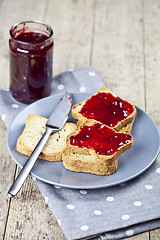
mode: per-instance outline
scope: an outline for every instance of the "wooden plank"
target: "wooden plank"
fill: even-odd
[[[136,236],[128,237],[128,238],[126,238],[124,240],[149,240],[149,233],[147,232],[146,233],[142,233],[134,236]],[[123,239],[122,240],[123,240]]]
[[[0,156],[0,173],[1,171],[0,178],[0,221],[0,239],[3,239],[3,234],[5,230],[5,225],[7,220],[9,205],[10,205],[10,201],[7,195],[7,190],[8,190],[10,186],[12,181],[13,181],[15,165],[13,161],[11,159],[8,152],[6,144],[6,130],[2,121],[1,119],[0,121],[0,130],[1,128],[0,135],[0,141],[1,145]]]
[[[160,31],[159,27],[160,23],[160,4],[158,0],[149,1],[149,0],[143,1],[144,9],[144,36],[145,64],[145,74],[146,78],[145,82],[146,88],[146,109],[147,113],[151,116],[156,123],[160,130],[160,74],[160,67],[159,69],[160,63],[160,40],[159,42],[160,36]],[[160,229],[155,229],[157,230],[150,231],[150,240],[156,240],[160,239]],[[158,159],[159,159],[160,162],[160,156]]]
[[[160,240],[160,229],[158,229],[150,231],[150,240]]]
[[[145,24],[144,28],[145,40],[145,61],[146,83],[146,97],[147,111],[150,116],[154,119],[159,127],[160,127],[160,75],[160,41],[159,42],[160,36],[160,31],[159,27],[160,23],[160,6],[159,1],[155,0],[151,1],[146,0],[148,1],[143,1],[144,3],[144,10]]]
[[[144,79],[143,54],[143,46],[142,23],[142,10],[141,1],[137,0],[133,1],[123,0],[108,0],[104,1],[95,1],[95,24],[93,44],[92,64],[97,70],[101,76],[105,83],[107,87],[117,94],[144,109],[144,85],[143,87]]]
[[[45,202],[42,196],[34,182],[32,178],[33,177],[29,177],[24,184],[23,188],[20,191],[17,196],[12,199],[9,214],[7,229],[4,240],[15,239],[23,239],[27,240],[38,239],[59,239],[63,240],[65,237],[55,218]]]
[[[49,2],[46,16],[45,21],[51,25],[54,31],[55,46],[54,49],[54,64],[53,71],[54,75],[67,70],[74,67],[85,66],[90,64],[90,55],[92,40],[93,16],[93,1],[77,0],[78,1],[67,0],[63,1],[53,0]]]
[[[0,130],[1,128],[0,135],[1,150],[0,153],[0,169],[1,173],[0,176],[0,196],[1,194],[0,203],[0,239],[3,239],[7,221],[9,208],[10,204],[10,200],[7,195],[7,191],[9,188],[13,180],[14,176],[14,171],[16,167],[14,163],[11,159],[8,152],[6,144],[6,136],[7,132],[1,119],[0,121]],[[8,73],[8,68],[7,70],[6,66],[8,63],[8,55],[7,51],[8,47],[8,39],[5,39],[4,34],[5,36],[5,27],[6,27],[3,21],[4,19],[0,17],[0,26],[1,24],[0,33],[0,45],[4,47],[0,47],[0,56],[1,54],[0,61],[0,67],[1,65],[0,72],[0,84],[1,88],[4,88],[8,86],[8,80],[4,81],[5,77],[2,81],[2,77],[4,76],[6,77]],[[3,3],[5,3],[1,0],[0,3],[0,16],[2,16],[3,8]],[[7,44],[7,48],[6,47]]]

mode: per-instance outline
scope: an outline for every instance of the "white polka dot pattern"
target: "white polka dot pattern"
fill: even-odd
[[[83,231],[85,231],[89,229],[90,228],[86,225],[83,225],[79,228]]]
[[[110,196],[109,196],[105,199],[109,202],[110,202],[114,201],[114,197]]]
[[[17,104],[12,104],[12,107],[15,108],[19,108],[19,105]]]
[[[67,204],[67,208],[71,210],[73,210],[75,208],[74,205],[70,204]]]
[[[57,87],[57,89],[61,91],[62,90],[64,89],[64,85],[63,84],[59,84]]]
[[[132,236],[134,234],[133,230],[127,230],[126,233],[127,236]]]
[[[156,173],[160,173],[160,168],[157,168],[156,171]]]
[[[90,71],[88,74],[90,77],[94,77],[96,75],[95,72]]]
[[[94,214],[97,215],[101,215],[103,213],[99,210],[94,210]]]
[[[122,218],[122,220],[127,220],[131,217],[128,215],[124,215],[120,218]]]
[[[79,92],[84,93],[82,92],[86,92],[86,88],[83,86],[82,85],[79,89]]]
[[[85,190],[80,190],[80,193],[83,195],[87,194],[87,191]]]
[[[141,206],[143,204],[139,201],[135,201],[134,204],[134,206]]]
[[[148,191],[149,190],[153,189],[153,186],[151,185],[145,185],[145,187]]]

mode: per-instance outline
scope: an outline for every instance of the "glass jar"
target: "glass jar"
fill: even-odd
[[[53,44],[54,46],[53,37],[53,32],[52,28],[48,25],[35,21],[26,21],[28,22],[23,22],[13,25],[10,30],[10,37],[9,41],[10,53],[10,90],[13,97],[17,100],[24,103],[31,103],[37,100],[48,96],[51,94],[52,72]]]

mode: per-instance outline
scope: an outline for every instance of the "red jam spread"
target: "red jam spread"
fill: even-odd
[[[129,143],[132,139],[132,136],[127,134],[119,133],[116,132],[105,125],[97,123],[93,124],[95,125],[89,126],[83,126],[80,128],[80,132],[76,135],[70,137],[70,144],[82,148],[86,147],[84,148],[94,149],[97,154],[102,155],[112,155],[122,148],[125,144]]]
[[[16,36],[16,39],[23,42],[35,44],[37,43],[41,43],[47,39],[48,37],[45,35],[40,33],[32,32],[21,32],[20,34]]]
[[[52,64],[53,40],[49,39],[48,36],[41,33],[35,32],[29,31],[31,32],[25,32],[25,29],[18,32],[15,36],[10,38],[9,42],[10,48],[10,90],[14,98],[24,103],[31,103],[39,99],[49,96],[51,92],[52,72]]]
[[[105,93],[101,92],[93,96],[89,99],[86,102],[83,106],[80,112],[83,116],[89,119],[94,119],[109,126],[109,127],[113,127],[117,125],[120,122],[129,116],[134,110],[132,105],[126,101],[125,101],[118,97],[114,97],[111,93]]]

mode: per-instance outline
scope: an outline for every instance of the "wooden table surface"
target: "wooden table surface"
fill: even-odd
[[[9,29],[11,25],[20,21],[31,20],[38,20],[50,24],[54,30],[55,47],[54,50],[54,75],[74,67],[85,66],[89,65],[93,66],[105,83],[113,92],[138,106],[148,113],[160,128],[160,18],[160,1],[156,0],[45,0],[41,1],[37,0],[13,0],[0,0],[0,88],[9,88],[9,54],[8,47]],[[51,239],[64,240],[65,237],[55,218],[45,202],[41,194],[34,181],[29,177],[21,190],[15,198],[9,200],[7,192],[19,170],[7,151],[6,138],[7,131],[2,120],[0,118],[0,144],[1,142],[0,154],[0,239],[15,239],[22,240]],[[128,238],[131,239],[143,239],[147,240],[160,239],[160,229],[150,231]]]

